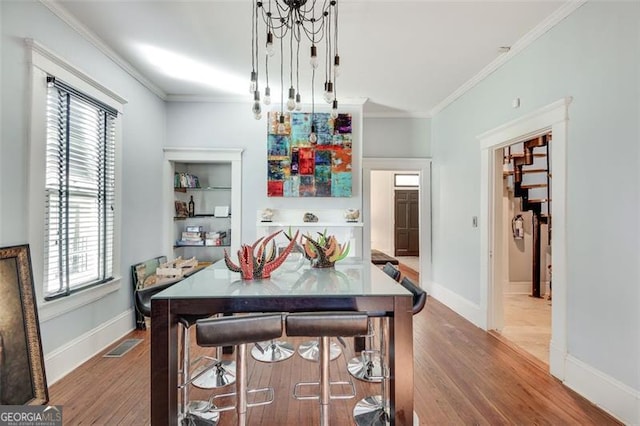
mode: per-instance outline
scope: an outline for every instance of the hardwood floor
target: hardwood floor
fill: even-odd
[[[517,350],[471,324],[431,297],[424,310],[414,318],[415,409],[422,425],[566,424],[595,425],[621,424],[563,385]],[[103,358],[101,354],[91,359],[50,388],[50,404],[63,405],[64,424],[136,425],[150,424],[149,332],[135,330],[126,338],[141,338],[145,340],[121,358]],[[275,387],[276,399],[275,404],[249,409],[249,424],[266,426],[281,425],[319,425],[317,401],[295,401],[291,395],[293,384],[298,381],[315,379],[317,375],[316,365],[296,355],[288,361],[272,364],[259,363],[249,358],[249,387],[261,387],[270,384]],[[379,386],[357,382],[357,399],[331,401],[331,425],[350,425],[353,405],[363,396],[378,393]],[[348,378],[343,357],[331,363],[332,380]],[[232,411],[222,414],[220,426],[233,425],[236,419]],[[205,398],[209,391],[194,389],[192,398]],[[402,273],[417,281],[416,272],[400,266]],[[203,352],[198,348],[194,348],[192,356]],[[289,339],[297,343],[301,339]]]
[[[549,349],[551,337],[551,302],[545,298],[537,298],[524,294],[506,294],[503,299],[504,303],[504,324],[501,333],[505,338],[537,358],[545,364],[549,364]]]

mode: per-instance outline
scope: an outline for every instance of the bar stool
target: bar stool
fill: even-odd
[[[194,370],[192,384],[197,387],[203,389],[212,389],[226,386],[234,383],[235,380],[236,362],[222,359],[223,347],[215,347],[215,357],[204,356],[204,358],[212,362],[208,364],[202,365]],[[193,321],[190,325],[189,326],[193,325]]]
[[[367,314],[351,312],[328,312],[324,313],[299,313],[287,315],[285,320],[286,326],[286,332],[288,336],[319,336],[320,368],[320,382],[300,382],[295,385],[293,393],[294,398],[299,400],[308,399],[318,399],[320,403],[320,425],[325,426],[329,425],[329,404],[331,399],[347,399],[355,397],[355,387],[352,381],[346,382],[330,382],[329,372],[330,354],[330,336],[337,336],[353,337],[367,332]],[[338,385],[350,385],[352,393],[344,395],[331,395],[330,388],[331,384]],[[298,389],[304,386],[320,386],[319,395],[302,396],[298,394]]]
[[[380,336],[380,355],[383,368],[382,393],[381,395],[368,396],[358,402],[353,411],[353,415],[356,425],[361,426],[385,425],[389,423],[388,402],[388,381],[389,377],[388,368],[386,361],[386,336],[388,333],[388,318],[383,318]],[[414,316],[423,310],[427,297],[427,293],[405,277],[400,283],[403,286],[413,294],[413,303],[412,312]],[[414,411],[414,420],[416,416]]]
[[[269,363],[282,361],[291,357],[296,352],[290,343],[273,339],[268,342],[261,342],[255,343],[251,351],[252,357],[258,361]]]
[[[182,317],[177,321],[180,325],[180,346],[182,349],[182,365],[181,369],[182,379],[179,387],[182,391],[179,413],[179,418],[180,422],[189,418],[194,421],[194,416],[189,413],[196,412],[209,405],[208,401],[195,400],[191,401],[189,398],[189,386],[184,384],[193,380],[190,377],[190,361],[189,348],[190,344],[189,333],[189,328],[199,317]],[[178,281],[174,282],[156,285],[138,289],[135,292],[135,305],[137,310],[145,317],[151,317],[151,297],[176,283]],[[209,424],[216,425],[219,416],[219,413],[200,413],[197,420],[199,424]]]
[[[247,390],[247,344],[279,338],[283,334],[282,314],[262,314],[260,315],[238,316],[201,319],[196,322],[196,338],[198,346],[207,347],[236,346],[236,373],[235,392],[210,396],[208,406],[202,411],[218,413],[235,409],[237,416],[237,425],[246,425],[247,419],[247,408],[269,404],[274,401],[273,387]],[[217,407],[213,404],[216,399],[230,397],[235,395],[236,403],[229,406]],[[266,393],[265,401],[248,403],[248,394]]]
[[[356,379],[373,383],[378,383],[382,381],[382,375],[380,357],[380,350],[374,348],[375,328],[373,318],[375,316],[370,313],[368,324],[369,328],[367,334],[363,336],[359,336],[356,338],[366,338],[366,342],[365,349],[361,351],[360,356],[352,358],[348,363],[347,368],[350,374]],[[400,281],[401,273],[392,263],[387,262],[382,269],[386,274],[396,281]]]

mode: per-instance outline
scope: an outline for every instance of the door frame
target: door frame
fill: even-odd
[[[553,201],[551,214],[553,230],[553,236],[551,244],[551,256],[553,268],[553,288],[552,321],[549,363],[550,373],[561,380],[565,379],[565,359],[567,355],[567,279],[566,262],[567,246],[566,229],[568,114],[568,108],[573,98],[567,97],[539,109],[478,136],[481,148],[480,205],[481,288],[481,310],[484,314],[486,329],[491,330],[502,326],[503,275],[504,255],[502,247],[504,225],[502,206],[502,148],[551,131],[553,139],[550,146],[553,171],[553,182],[550,197]]]
[[[420,175],[419,199],[420,207],[420,227],[419,246],[420,253],[419,272],[420,287],[431,283],[431,266],[432,262],[431,247],[431,158],[387,158],[363,157],[362,162],[363,173],[362,178],[362,193],[363,201],[362,205],[363,229],[363,259],[370,259],[371,251],[371,171],[418,171]]]

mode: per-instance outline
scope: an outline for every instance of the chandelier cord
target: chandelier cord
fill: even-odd
[[[251,47],[251,52],[252,70],[254,73],[255,69],[255,60],[256,56],[255,51],[255,36],[257,25],[257,5],[255,0],[254,0],[253,4],[252,15],[252,23],[251,28],[252,32]]]
[[[283,74],[284,76],[284,67],[282,57],[284,53],[283,48],[283,38],[280,38],[281,57],[280,66],[281,64],[280,74],[281,86],[280,97],[281,115],[284,115],[284,103],[283,99],[284,83],[283,84],[284,79]]]
[[[334,6],[333,16],[335,21],[334,24],[334,31],[335,37],[333,45],[334,50],[333,55],[338,56],[338,4],[337,0]],[[333,96],[334,100],[337,100],[338,96],[337,95],[337,76],[334,62],[331,62],[334,64],[333,71],[333,91],[334,95]],[[328,36],[330,39],[330,32]],[[333,59],[332,56],[329,60]]]
[[[254,20],[255,24],[255,28],[253,30],[255,33],[255,60],[251,60],[257,64],[258,64],[259,58],[258,59],[259,51],[259,45],[258,24],[258,12],[257,8],[255,9],[256,19]],[[256,70],[256,92],[259,92],[259,80],[258,78],[259,74],[259,70],[260,69]]]
[[[265,66],[266,84],[266,88],[269,88],[269,56],[267,53],[265,56]]]
[[[329,61],[330,51],[330,37],[327,37],[327,41],[325,44],[325,83],[331,80]],[[327,29],[330,33],[330,21],[328,21],[329,23]]]
[[[290,39],[290,87],[293,87],[293,44],[294,32],[292,29]]]
[[[297,39],[297,43],[296,64],[296,89],[298,96],[299,94],[299,67],[300,47],[300,40],[298,35]],[[300,32],[299,25],[298,26],[298,33]]]

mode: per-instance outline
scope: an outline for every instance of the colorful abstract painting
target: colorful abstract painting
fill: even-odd
[[[334,119],[325,113],[285,113],[284,132],[278,132],[278,112],[270,112],[267,141],[267,192],[269,197],[350,197],[352,193],[352,119],[350,114],[340,114]],[[312,121],[316,131],[317,141],[313,143],[309,141]]]

